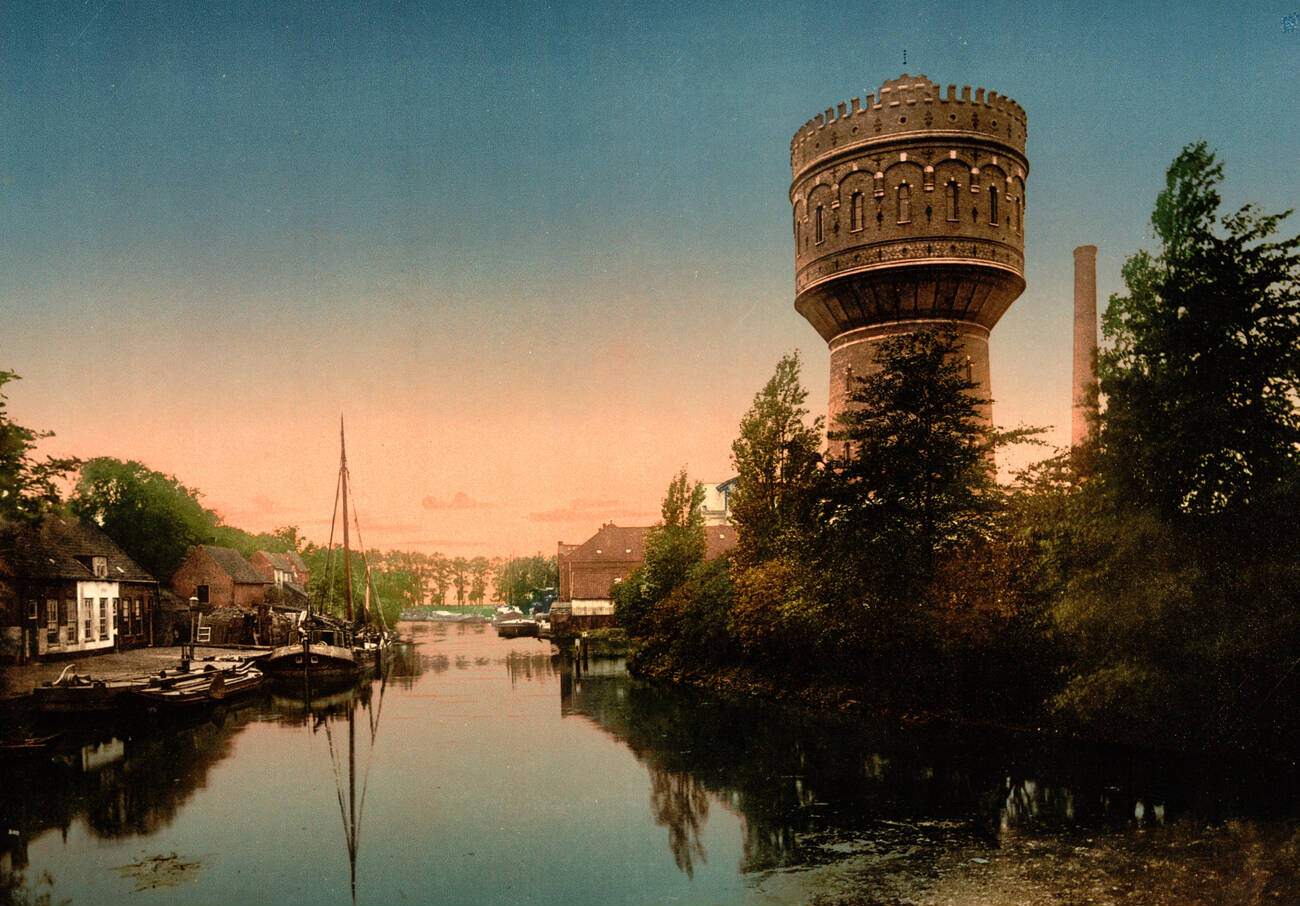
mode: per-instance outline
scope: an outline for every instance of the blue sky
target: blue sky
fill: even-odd
[[[1098,244],[1100,295],[1116,290],[1122,257],[1149,242],[1148,216],[1166,166],[1185,142],[1206,138],[1227,164],[1226,202],[1295,207],[1300,35],[1281,26],[1298,4],[808,3],[181,3],[92,1],[0,4],[0,365],[24,374],[10,405],[30,424],[56,429],[61,451],[138,456],[201,487],[227,512],[270,521],[312,508],[332,419],[344,408],[375,441],[378,510],[412,542],[440,538],[531,548],[553,533],[584,535],[591,526],[530,523],[526,514],[595,498],[617,500],[628,515],[652,510],[671,472],[684,462],[704,478],[723,477],[735,423],[783,350],[800,348],[815,408],[825,407],[825,347],[792,309],[788,149],[793,130],[817,112],[908,70],[942,83],[982,85],[1018,100],[1030,117],[1026,291],[993,333],[993,386],[998,420],[1068,426],[1072,247]],[[495,503],[458,512],[420,510],[419,499],[459,493]],[[297,449],[298,456],[263,453],[272,442]],[[246,468],[248,458],[269,456],[263,473]]]

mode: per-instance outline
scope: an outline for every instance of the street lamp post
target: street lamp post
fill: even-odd
[[[188,600],[189,608],[189,630],[187,644],[182,646],[181,661],[181,668],[183,672],[188,672],[190,668],[190,662],[195,656],[194,638],[195,634],[195,615],[198,609],[199,599],[192,595]]]

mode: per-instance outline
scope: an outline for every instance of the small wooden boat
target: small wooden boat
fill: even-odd
[[[160,682],[128,693],[128,701],[158,712],[171,712],[208,706],[236,699],[261,687],[263,680],[263,673],[249,662],[232,668],[218,669],[212,667],[191,677],[184,677],[172,682]]]
[[[77,665],[69,664],[57,679],[33,688],[33,701],[36,709],[44,713],[67,714],[106,712],[114,710],[124,694],[148,685],[150,678],[146,676],[114,679],[103,679],[69,672]]]

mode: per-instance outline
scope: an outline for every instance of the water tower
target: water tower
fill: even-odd
[[[829,426],[845,407],[850,375],[864,375],[873,368],[874,346],[885,337],[923,327],[946,325],[958,331],[966,370],[982,398],[991,398],[988,339],[991,330],[1025,286],[1023,271],[1027,125],[1025,111],[1014,101],[985,90],[949,85],[945,94],[926,77],[903,75],[882,85],[877,96],[869,94],[820,113],[797,131],[791,145],[793,225],[796,267],[796,308],[827,341],[830,351]]]

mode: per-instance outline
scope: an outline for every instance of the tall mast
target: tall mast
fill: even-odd
[[[341,455],[340,476],[342,491],[343,535],[346,619],[350,624],[353,619],[353,596],[348,523],[349,519],[348,510],[346,448],[345,443],[343,418],[341,414],[340,421],[340,433]]]

